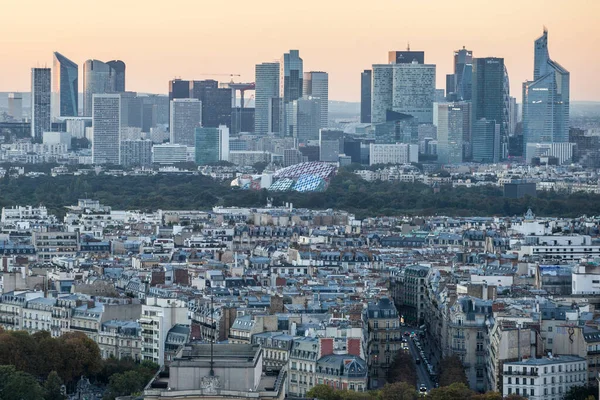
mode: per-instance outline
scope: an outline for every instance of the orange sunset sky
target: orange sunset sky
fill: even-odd
[[[409,41],[412,50],[425,50],[425,62],[437,64],[437,88],[445,88],[445,75],[452,72],[452,51],[465,45],[477,57],[493,56],[505,58],[511,82],[511,94],[521,101],[521,82],[533,76],[533,41],[541,34],[544,24],[549,30],[549,55],[571,72],[571,100],[600,100],[600,0],[326,0],[0,0],[0,72],[0,91],[30,91],[30,67],[52,65],[52,51],[59,51],[80,65],[80,92],[82,63],[92,57],[100,60],[123,59],[127,65],[127,89],[142,92],[167,93],[169,80],[176,76],[186,79],[212,79],[229,80],[227,76],[204,75],[212,73],[239,73],[235,80],[254,81],[254,64],[277,59],[288,49],[300,49],[305,71],[320,70],[330,72],[330,98],[334,100],[360,101],[360,72],[374,63],[386,63],[388,50],[403,50]]]

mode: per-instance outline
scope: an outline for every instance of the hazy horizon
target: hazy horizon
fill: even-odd
[[[88,59],[110,60],[121,59],[127,64],[127,90],[152,93],[167,93],[169,80],[174,78],[230,80],[229,73],[241,74],[235,81],[254,81],[254,64],[275,60],[290,49],[300,49],[305,71],[320,70],[329,72],[331,100],[356,102],[360,100],[360,72],[375,63],[385,63],[389,50],[404,50],[409,42],[411,50],[425,50],[425,63],[437,64],[437,88],[445,88],[445,74],[452,73],[453,51],[466,46],[477,57],[504,57],[511,83],[511,95],[521,102],[521,82],[533,78],[533,42],[542,32],[543,26],[548,27],[550,56],[571,72],[571,100],[576,101],[600,101],[600,81],[594,72],[600,71],[600,52],[596,51],[600,28],[595,20],[600,13],[600,2],[596,0],[577,0],[569,4],[539,0],[509,0],[495,4],[483,4],[478,0],[411,2],[377,0],[370,3],[334,0],[322,1],[309,0],[292,4],[271,0],[257,0],[253,2],[232,1],[206,4],[192,0],[154,1],[128,1],[104,0],[101,5],[70,0],[57,0],[51,4],[34,0],[7,0],[3,8],[4,22],[0,29],[0,55],[4,61],[0,78],[0,92],[30,91],[30,67],[52,65],[52,51],[58,51],[80,65],[80,89],[83,62]]]

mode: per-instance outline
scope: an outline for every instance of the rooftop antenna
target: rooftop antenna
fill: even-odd
[[[407,46],[407,51],[410,51],[410,44],[408,41]]]

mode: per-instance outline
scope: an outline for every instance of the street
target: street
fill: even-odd
[[[435,387],[435,382],[433,382],[428,371],[427,362],[429,361],[437,373],[437,361],[430,362],[430,350],[427,345],[420,342],[425,358],[420,354],[420,350],[417,345],[414,339],[408,336],[404,336],[404,332],[412,333],[413,331],[417,336],[417,340],[422,340],[418,336],[421,331],[411,327],[402,327],[403,337],[407,339],[410,353],[415,363],[417,378],[417,390],[423,383],[427,388],[428,392]],[[416,364],[417,358],[420,359],[420,363]]]

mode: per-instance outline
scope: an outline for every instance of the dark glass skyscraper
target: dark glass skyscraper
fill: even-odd
[[[473,151],[472,158],[474,162],[489,163],[496,163],[501,159],[500,134],[500,126],[495,121],[491,121],[484,118],[475,121],[472,127],[472,145]]]
[[[126,66],[124,62],[120,60],[113,60],[106,63],[114,70],[113,83],[113,92],[126,92],[126,82],[125,78],[126,70]]]
[[[364,70],[361,74],[361,115],[360,119],[361,123],[371,123],[371,90],[372,70]]]
[[[52,113],[54,117],[67,116],[78,116],[78,65],[58,52],[54,52],[52,92],[53,94],[53,109]]]
[[[473,127],[475,122],[481,119],[492,121],[500,126],[500,138],[508,137],[505,109],[506,105],[505,98],[505,93],[506,87],[505,82],[506,76],[504,62],[504,58],[498,58],[490,57],[488,58],[477,58],[473,60],[472,101],[472,109],[471,114]],[[472,138],[473,146],[475,145],[477,132],[473,128],[472,132]],[[493,149],[494,154],[497,150],[502,158],[505,154],[499,149]],[[473,158],[475,161],[475,149],[473,149]]]
[[[190,98],[190,81],[178,79],[173,80],[169,81],[169,101],[174,100],[172,99]]]
[[[463,45],[463,48],[454,52],[454,73],[446,76],[446,93],[448,101],[466,101],[471,99],[472,93],[471,83],[472,81],[472,68],[473,58],[472,51],[466,49]]]
[[[225,125],[231,128],[232,98],[232,90],[227,88],[219,88],[217,80],[204,80],[200,81],[191,81],[189,87],[189,94],[191,98],[196,98],[202,102],[202,126],[207,127],[217,127],[220,125]]]
[[[280,62],[280,72],[279,76],[280,82],[280,94],[283,104],[282,128],[283,128],[282,134],[285,136],[290,136],[293,134],[292,111],[292,101],[299,99],[303,96],[303,60],[299,56],[299,50],[290,50],[289,53],[284,53]]]

